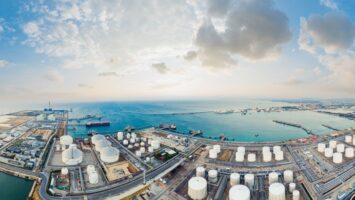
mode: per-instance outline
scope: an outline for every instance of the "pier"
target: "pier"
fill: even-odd
[[[328,125],[322,124],[322,126],[327,128],[331,130],[338,131],[340,130],[338,129],[337,129]]]
[[[301,125],[293,123],[276,120],[273,120],[273,122],[280,124],[289,126],[299,128],[303,130],[308,134],[311,135],[315,135],[311,130],[306,128]]]

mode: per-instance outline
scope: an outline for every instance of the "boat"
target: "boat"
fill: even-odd
[[[189,134],[194,135],[199,135],[204,133],[200,130],[189,130]]]
[[[86,123],[86,127],[97,127],[106,126],[110,126],[110,122],[106,121],[107,122],[90,122]]]
[[[132,126],[128,125],[124,130],[127,132],[131,132],[135,130],[136,129]]]
[[[176,130],[177,128],[175,124],[160,124],[159,127],[160,129],[167,130]]]

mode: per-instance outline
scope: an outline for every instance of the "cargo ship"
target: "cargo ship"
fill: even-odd
[[[87,124],[86,122],[86,127],[97,127],[106,126],[110,126],[110,122],[88,122]]]
[[[164,130],[176,130],[176,128],[177,128],[175,124],[160,124],[159,127],[160,128]]]

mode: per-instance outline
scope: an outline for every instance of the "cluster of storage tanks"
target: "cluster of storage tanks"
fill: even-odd
[[[351,145],[351,143],[354,147],[355,145],[355,135],[350,136],[352,135],[346,135],[345,138],[345,142]]]
[[[100,153],[100,158],[103,162],[107,163],[111,163],[116,162],[119,160],[119,150],[116,148],[111,146],[111,143],[107,140],[106,140],[105,136],[97,134],[98,135],[94,135],[91,139],[91,142],[94,146],[95,144],[95,150]]]
[[[153,140],[142,137],[138,137],[136,133],[129,133],[125,134],[122,132],[118,132],[117,135],[117,139],[122,142],[122,144],[131,150],[134,148],[139,149],[135,151],[135,154],[140,157],[145,153],[147,152],[152,153],[156,150],[160,148],[160,141],[158,140]]]
[[[213,159],[217,159],[218,154],[221,152],[221,146],[219,145],[213,145],[211,149],[209,149],[209,158]]]
[[[345,144],[341,143],[339,143],[335,140],[330,140],[328,144],[328,148],[326,143],[318,143],[317,147],[317,151],[321,153],[324,153],[324,156],[328,158],[332,158],[333,162],[337,164],[339,164],[343,162],[343,153],[346,158],[350,158],[350,159],[354,157],[354,148],[352,147],[345,147]],[[345,138],[345,142],[351,144],[351,139],[354,137],[350,136],[346,136]]]
[[[272,172],[268,174],[269,190],[269,199],[276,200],[286,200],[286,191],[285,184],[289,186],[289,191],[293,196],[293,200],[299,200],[300,194],[298,190],[296,190],[296,185],[293,181],[293,172],[290,170],[285,170],[283,173],[284,181],[285,185],[281,183],[279,182],[279,178],[280,174],[276,172]],[[240,181],[241,175],[238,173],[232,173],[230,176],[230,181],[231,187],[229,191],[229,199],[235,200],[239,199],[244,200],[250,200],[250,190],[254,185],[254,174],[244,174],[244,185],[241,185]]]
[[[86,169],[89,179],[89,183],[92,184],[98,184],[99,179],[98,178],[98,174],[96,170],[94,165],[88,165]]]
[[[284,180],[284,184],[279,182],[279,178],[280,174],[276,172],[270,172],[268,176],[269,188],[269,199],[276,200],[286,200],[286,190],[285,185],[288,186],[288,190],[292,195],[293,200],[300,200],[300,192],[296,189],[296,185],[294,182],[294,176],[293,171],[289,170],[285,170],[283,173]],[[208,182],[215,183],[218,179],[218,174],[217,170],[208,170],[208,181],[205,179],[206,169],[202,167],[196,167],[196,177],[191,178],[188,183],[188,194],[191,199],[198,200],[206,198],[207,194],[207,188]],[[250,200],[251,196],[251,192],[250,191],[253,187],[255,183],[254,178],[254,174],[244,174],[244,185],[241,184],[241,175],[238,173],[230,173],[230,183],[231,187],[229,191],[229,200]]]

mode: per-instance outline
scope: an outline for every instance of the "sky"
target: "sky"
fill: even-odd
[[[0,103],[57,102],[68,101],[147,100],[230,98],[246,97],[259,98],[355,98],[355,0],[175,0],[171,1],[163,0],[63,0],[59,1],[29,0],[2,0],[0,4]]]

